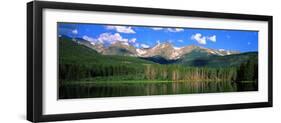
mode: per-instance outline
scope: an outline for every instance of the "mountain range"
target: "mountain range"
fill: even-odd
[[[176,60],[182,58],[182,57],[195,51],[197,52],[206,53],[207,56],[213,56],[211,55],[222,56],[231,55],[235,54],[239,54],[241,52],[221,49],[217,50],[215,49],[211,49],[199,46],[191,45],[179,48],[178,47],[174,47],[172,44],[167,42],[163,43],[159,43],[153,47],[149,48],[137,48],[121,41],[117,41],[109,46],[107,47],[103,46],[103,44],[97,43],[93,43],[89,41],[87,41],[83,39],[77,39],[78,43],[86,46],[104,55],[113,55],[132,56],[144,58],[155,57],[162,57],[168,60]]]
[[[191,45],[179,48],[174,46],[170,43],[166,42],[167,43],[160,43],[150,48],[137,48],[121,41],[117,41],[107,47],[102,44],[98,43],[93,43],[89,41],[79,38],[73,39],[66,37],[62,37],[68,40],[72,40],[73,42],[91,49],[99,54],[106,56],[113,56],[132,57],[161,64],[181,64],[191,66],[212,66],[216,67],[221,66],[236,66],[249,60],[256,62],[258,57],[256,52],[251,52],[241,53],[237,51],[233,51],[220,49],[212,49],[199,46]]]

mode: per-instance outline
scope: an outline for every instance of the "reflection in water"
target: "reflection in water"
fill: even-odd
[[[142,83],[102,83],[80,84],[75,84],[60,86],[59,91],[59,99],[83,98],[111,97],[132,96],[160,95],[179,94],[204,93],[225,92],[253,91],[257,91],[257,86],[254,82],[250,83],[244,83],[222,82],[176,82],[154,83],[144,82]]]

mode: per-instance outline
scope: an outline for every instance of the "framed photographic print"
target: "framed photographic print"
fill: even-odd
[[[114,117],[175,113],[205,111],[234,109],[268,107],[272,107],[272,16],[191,11],[148,8],[70,3],[35,1],[27,4],[27,115],[27,120],[35,122],[84,119]]]

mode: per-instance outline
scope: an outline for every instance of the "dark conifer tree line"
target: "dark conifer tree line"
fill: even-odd
[[[258,65],[252,62],[248,61],[246,63],[242,63],[239,67],[217,67],[219,68],[211,67],[188,67],[181,65],[172,65],[150,64],[145,64],[137,66],[134,66],[126,64],[111,65],[103,64],[92,64],[88,65],[84,64],[59,64],[59,71],[60,80],[64,81],[66,80],[70,81],[71,80],[80,80],[86,78],[99,78],[102,80],[109,80],[107,81],[114,80],[165,80],[177,82],[186,81],[227,81],[234,82],[253,81],[257,81],[258,77]]]

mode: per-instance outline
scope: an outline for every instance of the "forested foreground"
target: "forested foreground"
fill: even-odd
[[[61,82],[82,80],[86,80],[95,82],[102,81],[120,81],[125,80],[138,81],[142,80],[161,81],[183,82],[194,81],[218,81],[241,82],[247,82],[253,81],[251,82],[257,81],[258,75],[258,65],[253,63],[249,61],[247,63],[243,63],[240,67],[214,68],[202,67],[185,67],[181,65],[172,65],[150,64],[139,64],[139,66],[134,66],[126,64],[113,65],[93,64],[88,65],[78,64],[60,64],[59,67],[60,73],[59,71],[60,80]]]
[[[184,67],[180,65],[156,65],[146,64],[135,67],[128,65],[90,65],[64,64],[60,64],[59,99],[83,98],[111,97],[126,96],[133,96],[156,95],[179,94],[226,92],[253,91],[257,91],[258,87],[257,80],[258,77],[257,64],[251,64],[251,62],[247,62],[239,67],[220,68],[194,67]]]

